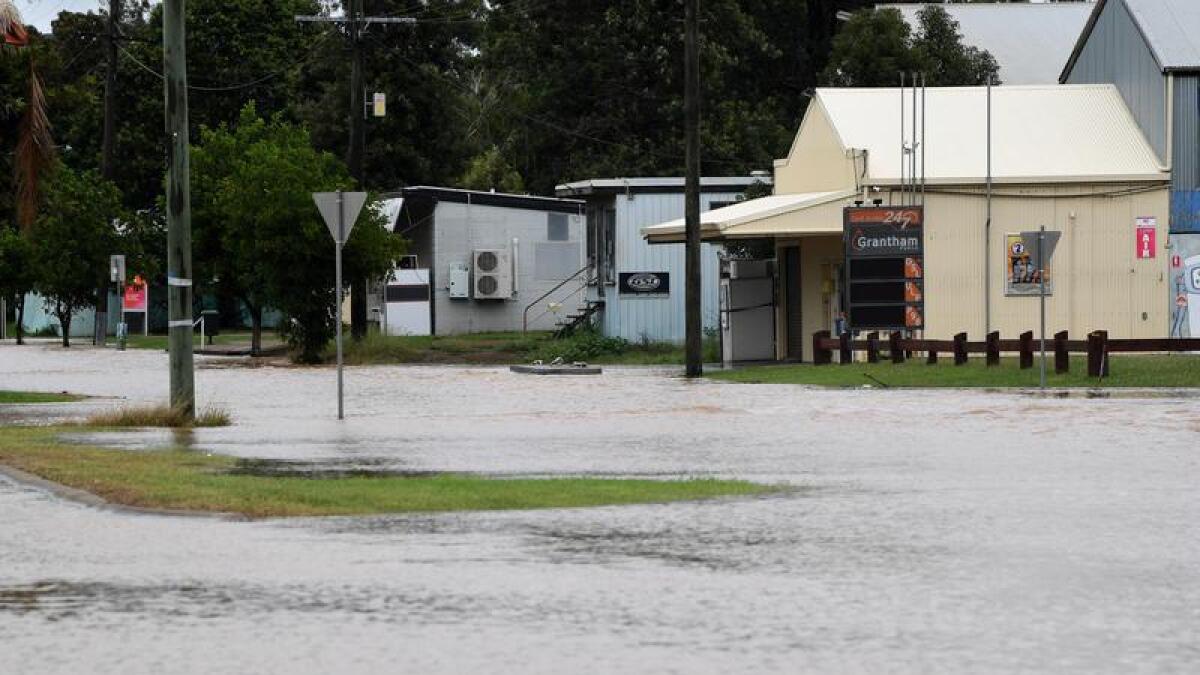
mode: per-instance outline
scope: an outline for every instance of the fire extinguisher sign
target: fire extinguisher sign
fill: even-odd
[[[1135,253],[1136,259],[1152,259],[1156,257],[1156,218],[1152,217],[1140,217],[1136,219],[1136,230]]]

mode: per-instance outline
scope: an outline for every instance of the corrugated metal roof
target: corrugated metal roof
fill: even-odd
[[[1058,77],[1087,21],[1094,5],[1090,3],[1067,2],[1042,4],[1008,3],[937,4],[959,23],[964,44],[987,50],[996,58],[1000,66],[1000,80],[1006,84],[1045,84],[1057,82]],[[929,4],[881,4],[876,7],[898,9],[912,28],[920,25],[916,14]]]
[[[1200,70],[1200,0],[1123,0],[1126,6],[1163,71],[1182,70]],[[1099,16],[1111,0],[1098,0],[1082,32],[1075,43],[1072,53],[1060,75],[1060,81],[1065,81],[1088,40]]]
[[[1060,182],[1165,180],[1169,178],[1114,86],[1107,84],[1088,85],[1041,85],[993,87],[992,92],[992,175],[996,182]],[[987,174],[986,87],[961,87],[957,88],[929,88],[926,93],[926,123],[925,172],[927,183],[981,184]],[[867,150],[867,183],[897,184],[900,177],[900,91],[896,88],[818,89],[816,99],[827,114],[844,149]],[[911,143],[911,98],[904,108],[909,128],[905,130],[906,140]]]
[[[1125,0],[1127,7],[1143,32],[1161,67],[1165,70],[1194,69],[1200,68],[1200,0]]]
[[[777,217],[795,213],[819,205],[842,201],[856,195],[854,191],[825,192],[775,195],[744,201],[721,208],[701,213],[701,230],[703,239],[712,239],[742,236],[761,236],[771,231],[771,227],[754,227]],[[643,236],[654,241],[676,241],[683,236],[685,223],[683,218],[643,228]],[[841,232],[841,220],[830,222],[826,220],[814,221],[814,227],[823,228],[820,232],[814,230],[809,234]],[[791,220],[789,232],[794,234],[804,229]]]

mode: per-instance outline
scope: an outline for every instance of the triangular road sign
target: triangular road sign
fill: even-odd
[[[346,242],[367,199],[367,192],[319,192],[312,195],[315,202],[335,242],[341,244]]]

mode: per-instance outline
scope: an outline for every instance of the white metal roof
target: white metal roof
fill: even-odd
[[[1000,66],[999,79],[1006,84],[1042,84],[1055,83],[1089,17],[1094,5],[1089,2],[1042,3],[1008,3],[937,4],[958,22],[964,44],[987,50],[995,57]],[[879,4],[878,8],[898,9],[909,25],[915,28],[919,26],[918,13],[929,4]]]
[[[558,195],[563,196],[589,194],[599,192],[645,191],[649,190],[664,191],[683,191],[685,184],[685,177],[619,177],[576,181],[558,185],[555,190]],[[711,189],[731,189],[739,191],[759,182],[771,185],[772,179],[768,173],[760,176],[701,177],[701,187]]]
[[[784,217],[815,206],[840,202],[854,196],[854,191],[825,192],[775,195],[735,203],[725,207],[701,213],[701,232],[704,239],[762,236],[772,233],[777,229],[770,221],[779,217]],[[642,235],[649,239],[659,241],[678,241],[683,236],[685,224],[684,218],[642,228]],[[788,220],[787,231],[791,234],[824,234],[841,232],[842,224],[839,218],[814,220],[810,228],[792,218]]]
[[[992,177],[997,182],[1090,182],[1165,180],[1169,177],[1114,86],[1107,84],[1081,85],[1038,85],[993,87],[992,92]],[[987,173],[987,103],[985,87],[957,87],[953,88],[929,88],[926,93],[925,177],[929,183],[982,183]],[[901,176],[900,90],[896,88],[830,89],[817,89],[816,100],[827,115],[844,149],[867,150],[866,183],[896,184]],[[911,97],[905,107],[907,141],[911,143]]]

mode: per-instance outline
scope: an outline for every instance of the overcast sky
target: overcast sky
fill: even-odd
[[[82,12],[99,10],[102,4],[102,0],[15,0],[15,4],[20,12],[24,21],[27,25],[36,26],[41,32],[48,32],[52,21],[63,10]],[[107,2],[103,1],[103,5],[107,7]]]

